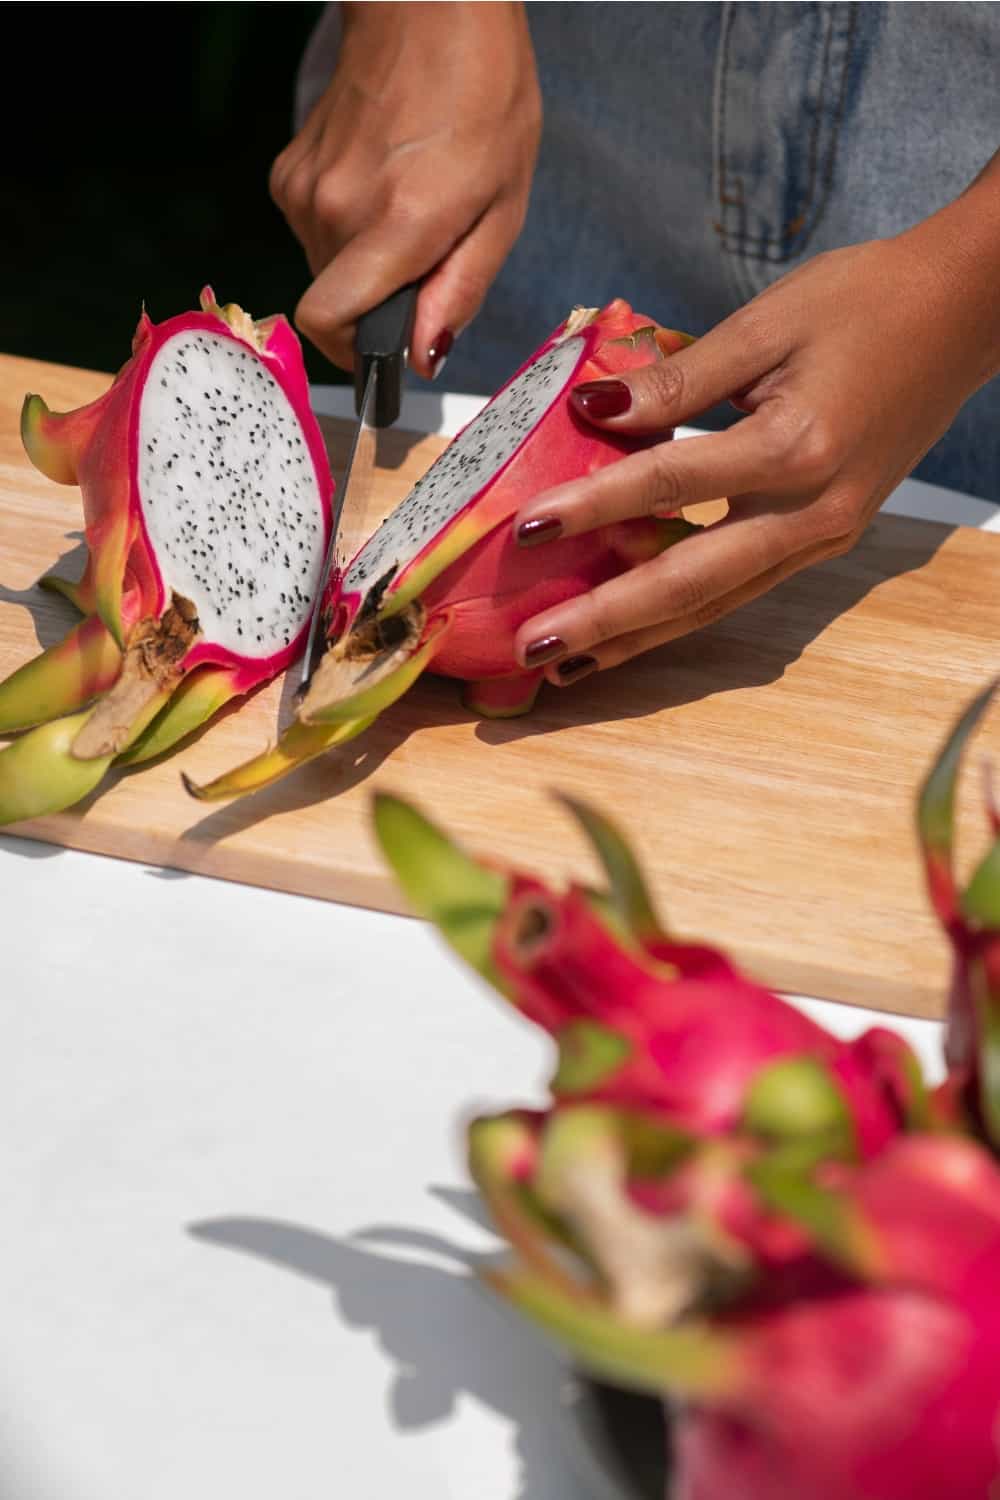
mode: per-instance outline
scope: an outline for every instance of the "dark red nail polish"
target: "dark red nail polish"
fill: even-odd
[[[530,547],[557,539],[562,533],[563,528],[561,520],[555,517],[542,517],[523,522],[517,529],[516,535],[517,545],[524,547]]]
[[[609,418],[621,415],[629,410],[632,400],[630,388],[623,381],[610,379],[581,383],[572,390],[571,399],[587,417],[599,419]]]
[[[454,342],[454,336],[450,329],[445,328],[440,331],[428,349],[428,357],[432,366],[432,378],[436,378],[440,373],[450,352]]]
[[[578,680],[596,669],[598,665],[597,659],[591,655],[578,655],[567,659],[559,664],[556,671],[561,682],[568,683]]]
[[[524,660],[526,665],[532,667],[538,667],[549,663],[566,652],[566,643],[559,636],[551,635],[539,639],[530,643],[524,651]]]

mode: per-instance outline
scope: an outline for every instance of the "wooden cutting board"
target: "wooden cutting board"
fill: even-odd
[[[553,877],[593,875],[583,839],[549,793],[559,787],[612,813],[632,836],[674,929],[725,946],[765,981],[789,990],[922,1015],[941,1014],[948,955],[925,902],[912,825],[913,797],[930,758],[957,711],[998,667],[1000,631],[1000,537],[883,515],[852,554],[801,575],[713,628],[566,691],[548,689],[530,719],[479,723],[461,708],[455,683],[425,680],[358,741],[303,769],[272,789],[235,803],[205,807],[182,791],[179,768],[203,783],[265,747],[287,715],[290,688],[272,683],[160,765],[113,777],[80,808],[10,830],[63,845],[363,906],[404,909],[369,833],[370,797],[378,786],[412,798],[471,847]],[[34,579],[71,553],[59,571],[77,573],[82,564],[80,496],[37,475],[22,453],[17,431],[22,394],[37,389],[57,410],[82,403],[105,389],[108,377],[0,356],[0,675],[63,635],[73,616],[67,604],[34,588]],[[440,438],[385,433],[372,525],[399,500],[444,444]],[[963,793],[963,848],[970,859],[986,832],[973,787]],[[345,462],[348,424],[325,420],[335,472]],[[981,735],[981,747],[1000,748],[1000,711]]]

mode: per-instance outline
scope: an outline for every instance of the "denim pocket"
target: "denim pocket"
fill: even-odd
[[[716,71],[714,109],[716,230],[724,250],[741,262],[747,282],[772,281],[766,265],[781,266],[802,253],[821,218],[834,178],[839,131],[847,107],[858,24],[859,3],[734,3],[724,3]],[[758,289],[752,284],[738,288],[744,296]]]

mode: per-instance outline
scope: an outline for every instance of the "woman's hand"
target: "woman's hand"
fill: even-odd
[[[547,677],[558,685],[617,663],[717,620],[802,568],[845,552],[856,542],[883,501],[949,426],[962,403],[1000,367],[999,258],[1000,208],[994,171],[992,193],[969,213],[975,188],[941,213],[894,240],[876,241],[824,254],[784,278],[695,343],[657,365],[577,388],[572,397],[579,414],[607,431],[656,434],[728,398],[749,415],[725,432],[654,445],[592,475],[535,497],[514,519],[518,542],[532,546],[622,520],[726,496],[731,504],[728,519],[686,539],[649,563],[526,622],[517,633],[516,654],[524,665],[547,665]]]
[[[411,365],[424,376],[437,374],[455,335],[472,319],[519,232],[526,210],[541,128],[541,103],[532,48],[522,5],[518,4],[344,4],[344,31],[336,73],[299,134],[273,164],[270,191],[305,249],[315,280],[298,305],[296,324],[335,364],[350,369],[355,319],[405,283],[423,277],[411,347]]]

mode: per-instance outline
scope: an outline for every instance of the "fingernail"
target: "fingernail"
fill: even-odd
[[[602,419],[618,416],[629,410],[632,400],[630,388],[622,381],[613,379],[581,383],[571,391],[571,399],[587,417]]]
[[[556,672],[561,682],[566,683],[574,682],[585,676],[597,668],[599,662],[593,655],[579,655],[568,658],[557,666]]]
[[[454,336],[451,330],[445,328],[440,331],[428,349],[428,358],[432,365],[431,378],[436,379],[443,369],[454,342]]]
[[[562,534],[563,526],[561,520],[556,517],[542,517],[523,522],[517,527],[516,538],[518,546],[529,547],[557,539]]]
[[[550,635],[531,642],[526,648],[524,654],[524,661],[527,666],[535,667],[544,665],[564,654],[567,648],[565,642],[559,637],[555,635]]]

